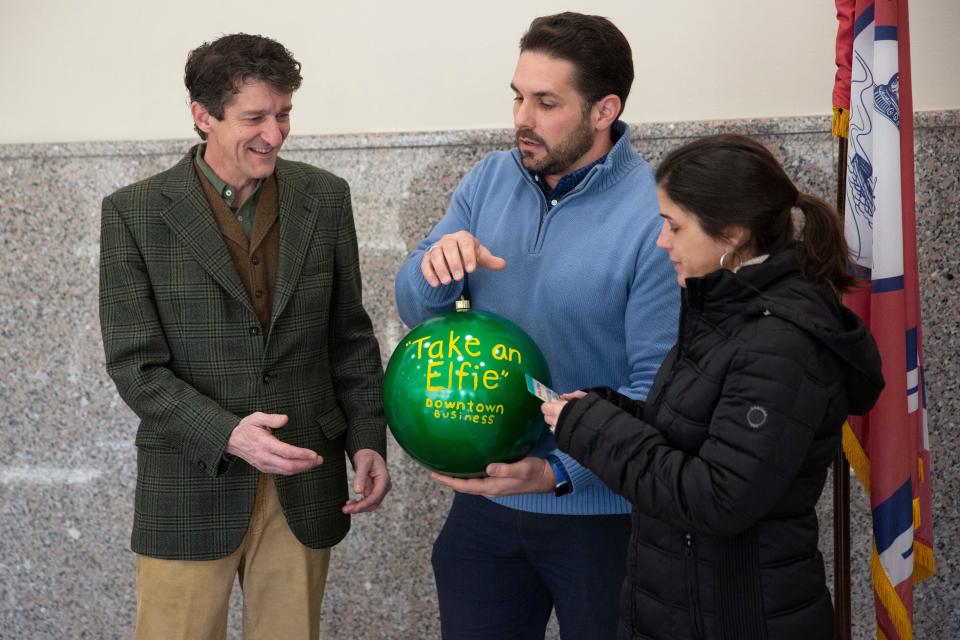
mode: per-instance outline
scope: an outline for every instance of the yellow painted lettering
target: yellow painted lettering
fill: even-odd
[[[480,340],[472,336],[468,336],[465,340],[464,345],[464,349],[470,356],[475,357],[480,357],[480,351],[478,350],[475,351],[470,348],[474,347],[480,344]]]
[[[427,364],[426,388],[428,392],[431,391],[439,391],[445,388],[441,386],[432,384],[433,378],[438,378],[443,374],[433,370],[443,365],[443,362],[432,361]]]
[[[464,378],[472,378],[472,386],[475,391],[478,386],[478,377],[476,372],[469,372],[468,369],[473,368],[473,365],[468,361],[464,361],[460,363],[457,373],[457,390],[463,390],[464,386]],[[468,385],[471,383],[468,379]]]
[[[461,339],[461,336],[454,334],[453,330],[450,330],[448,343],[447,348],[447,357],[452,359],[454,352],[455,352],[459,358],[464,357],[462,353],[456,343]]]
[[[417,346],[417,359],[422,359],[422,346],[425,341],[429,340],[430,336],[425,336],[414,341],[413,341]]]

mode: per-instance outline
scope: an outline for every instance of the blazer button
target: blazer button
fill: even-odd
[[[256,265],[259,264],[260,260],[259,256],[253,255],[250,260],[252,264]]]
[[[205,471],[206,470],[206,466],[205,462],[201,460],[201,461],[196,462],[198,467],[201,471]]]
[[[261,331],[260,327],[255,326],[251,326],[248,331],[249,331],[249,335],[254,336],[258,335]]]
[[[271,383],[272,379],[272,377],[268,374],[264,374],[262,378],[263,384],[267,384]]]

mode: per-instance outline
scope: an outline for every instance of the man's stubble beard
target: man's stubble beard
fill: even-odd
[[[584,117],[576,130],[554,148],[550,149],[545,146],[546,153],[541,159],[535,159],[532,154],[521,151],[521,159],[525,168],[540,175],[562,175],[592,148],[594,140],[592,127],[588,118]],[[521,137],[527,137],[543,144],[542,139],[525,129],[516,131],[517,146]]]

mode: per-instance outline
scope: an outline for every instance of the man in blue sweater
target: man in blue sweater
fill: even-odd
[[[679,296],[671,263],[654,247],[660,223],[652,168],[631,149],[628,126],[618,120],[633,80],[632,52],[624,36],[612,23],[601,17],[567,13],[535,19],[519,44],[521,52],[512,83],[517,149],[489,154],[463,178],[444,217],[405,262],[395,281],[400,316],[410,327],[451,308],[468,283],[473,308],[503,315],[524,329],[543,350],[558,392],[605,384],[639,400],[645,397],[659,365],[675,339]],[[542,639],[551,610],[555,607],[562,637],[579,640],[616,637],[618,593],[624,573],[630,505],[560,450],[547,429],[528,457],[516,462],[490,464],[483,479],[434,478],[457,491],[444,528],[435,543],[432,561],[437,585],[443,637],[447,639]]]

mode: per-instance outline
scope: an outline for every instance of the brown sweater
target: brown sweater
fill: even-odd
[[[278,195],[276,178],[273,174],[262,184],[255,214],[251,237],[249,242],[239,222],[222,197],[201,171],[196,172],[234,265],[260,322],[265,340],[270,327],[270,320],[278,262],[279,244]]]

